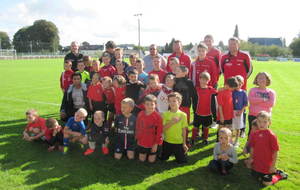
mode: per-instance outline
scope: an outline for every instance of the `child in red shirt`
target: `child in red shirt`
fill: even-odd
[[[31,141],[41,139],[46,141],[45,136],[44,136],[47,130],[46,123],[45,119],[39,117],[37,111],[33,109],[30,109],[26,111],[26,113],[27,125],[24,131],[23,132],[23,139],[27,141]]]
[[[194,83],[195,87],[197,87],[200,85],[199,82],[199,76],[201,73],[205,71],[209,73],[211,78],[208,85],[214,87],[216,87],[217,81],[216,77],[216,73],[218,72],[216,65],[209,59],[206,56],[208,48],[205,44],[201,43],[197,46],[198,56],[195,62],[192,63],[192,69],[191,73],[192,79]]]
[[[271,114],[265,111],[261,111],[257,116],[258,130],[251,134],[249,144],[251,148],[250,155],[249,164],[251,164],[252,174],[254,176],[261,180],[264,185],[270,185],[274,184],[280,180],[288,178],[286,174],[279,170],[277,170],[275,166],[276,164],[279,148],[278,141],[276,135],[268,128],[271,123]]]
[[[150,74],[149,77],[149,82],[146,89],[144,91],[140,97],[139,100],[140,103],[143,102],[144,97],[148,95],[149,94],[151,94],[155,96],[156,97],[157,97],[160,91],[162,86],[159,82],[160,80],[159,81],[159,76],[156,74]]]
[[[48,149],[49,152],[53,151],[56,147],[57,145],[58,147],[58,148],[62,153],[63,149],[63,132],[62,127],[58,124],[57,120],[53,118],[50,118],[46,120],[46,126],[48,129],[45,134],[45,136],[49,146]]]
[[[213,87],[209,86],[208,86],[210,79],[210,74],[207,72],[202,72],[199,77],[199,87],[196,87],[198,98],[197,108],[195,113],[194,116],[194,127],[192,131],[192,144],[194,143],[199,133],[199,126],[202,125],[202,135],[204,145],[208,144],[208,140],[207,142],[209,131],[209,126],[212,124],[213,118],[216,118],[216,91]]]
[[[66,90],[67,92],[67,90],[72,83],[72,76],[74,72],[73,73],[72,66],[72,62],[69,60],[67,60],[64,65],[64,70],[66,71],[62,72],[60,79],[60,85],[63,92],[63,94]]]
[[[125,78],[127,78],[127,76],[125,72],[125,66],[121,59],[117,59],[115,62],[116,72],[115,71],[114,76],[120,75],[124,77]]]
[[[105,115],[105,119],[107,119],[107,113],[109,110],[108,121],[108,126],[110,127],[112,126],[112,122],[114,118],[115,108],[114,110],[115,97],[115,93],[113,88],[112,79],[109,77],[107,76],[102,79],[102,84],[104,92],[104,94],[106,105]]]
[[[92,82],[88,88],[87,95],[87,96],[89,103],[89,108],[92,113],[99,110],[104,111],[105,109],[104,95],[104,91],[101,82],[100,84],[99,76],[98,74],[94,74],[92,80]]]
[[[121,102],[125,97],[126,99],[126,80],[123,76],[119,75],[116,75],[113,80],[113,86],[115,97],[115,103],[114,105],[115,109],[115,113],[118,115],[122,113],[121,110]],[[116,65],[118,64],[116,61]]]
[[[153,95],[149,94],[144,98],[144,102],[145,110],[140,112],[138,115],[136,125],[136,136],[139,153],[139,160],[143,162],[147,159],[147,155],[148,157],[148,162],[152,163],[155,162],[157,153],[158,151],[158,145],[162,145],[162,134],[163,124],[162,119],[160,115],[156,110],[156,97]]]
[[[165,79],[165,77],[167,73],[166,71],[162,70],[161,65],[161,58],[158,56],[154,56],[153,59],[153,70],[149,72],[149,75],[153,74],[157,74],[159,77],[160,82],[163,83],[164,83]]]
[[[219,129],[223,127],[227,127],[227,128],[231,129],[233,114],[233,108],[232,93],[233,89],[237,88],[238,86],[238,82],[236,78],[235,77],[231,77],[226,80],[224,88],[218,92],[217,99],[218,104],[217,119],[218,120],[217,122],[219,125]]]
[[[100,69],[99,73],[101,78],[108,76],[111,78],[113,77],[116,72],[116,71],[115,67],[110,64],[111,58],[110,54],[108,53],[103,53],[102,58],[102,59],[104,66]]]

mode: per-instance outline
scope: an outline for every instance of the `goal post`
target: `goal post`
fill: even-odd
[[[14,49],[0,49],[0,59],[15,59],[17,55],[16,54],[16,50]]]

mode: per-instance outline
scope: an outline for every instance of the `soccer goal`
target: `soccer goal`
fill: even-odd
[[[16,58],[16,50],[14,49],[0,49],[0,59],[12,59]]]

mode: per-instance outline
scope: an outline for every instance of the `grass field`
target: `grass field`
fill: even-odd
[[[59,86],[59,77],[62,70],[62,60],[41,59],[43,60],[34,60],[0,61],[0,79],[2,83],[0,91],[0,190],[16,189],[35,189],[39,190],[52,189],[146,189],[154,190],[211,189],[247,189],[251,190],[264,188],[250,177],[249,171],[243,165],[243,155],[239,156],[240,161],[234,168],[231,175],[223,177],[209,172],[206,166],[211,159],[215,136],[215,131],[211,130],[210,144],[204,147],[200,144],[195,146],[189,153],[189,163],[183,166],[179,166],[172,161],[164,163],[158,162],[152,165],[124,159],[116,161],[110,156],[102,156],[99,151],[87,158],[82,155],[83,150],[76,146],[71,148],[69,154],[63,156],[60,152],[48,153],[45,145],[30,143],[22,141],[21,136],[25,124],[24,113],[27,108],[36,108],[42,117],[53,117],[58,118],[59,107],[62,95]],[[300,185],[300,100],[299,96],[300,92],[300,63],[288,62],[254,62],[254,71],[250,79],[249,87],[253,87],[251,83],[256,73],[260,71],[266,71],[272,74],[273,81],[271,86],[277,93],[277,102],[273,110],[273,119],[271,128],[278,135],[280,146],[280,152],[277,166],[289,174],[289,179],[266,189],[299,189]],[[237,153],[241,153],[241,147]],[[244,145],[244,138],[241,145]]]

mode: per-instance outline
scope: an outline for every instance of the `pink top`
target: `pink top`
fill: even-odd
[[[250,89],[249,96],[248,95],[249,103],[249,115],[256,116],[257,116],[260,111],[266,111],[270,113],[272,112],[272,107],[274,106],[276,99],[276,94],[274,90],[268,88],[264,89],[261,89],[257,87]]]

